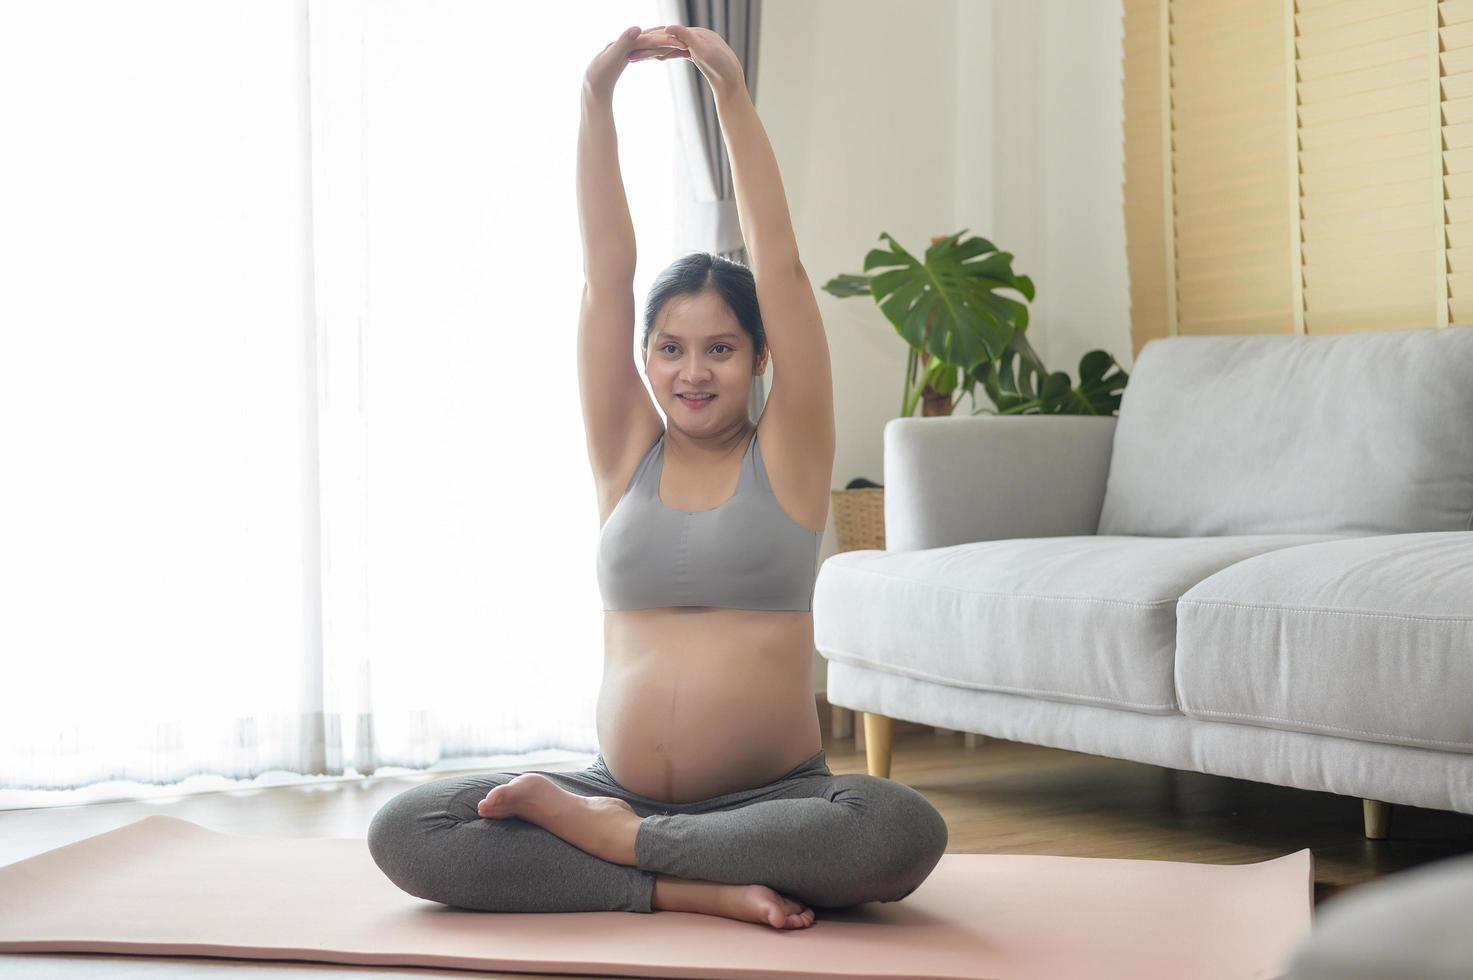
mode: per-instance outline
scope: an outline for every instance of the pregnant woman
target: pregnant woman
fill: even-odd
[[[812,596],[831,483],[835,440],[829,355],[814,293],[800,260],[777,164],[735,55],[716,32],[676,25],[624,32],[589,64],[583,84],[577,185],[585,272],[578,338],[578,377],[602,524],[596,565],[604,604],[605,665],[596,717],[601,752],[586,770],[464,775],[422,783],[395,796],[376,813],[367,836],[371,855],[390,880],[412,895],[461,908],[490,911],[682,910],[729,917],[786,929],[811,926],[815,908],[897,901],[914,891],[940,860],[949,839],[945,820],[921,794],[901,783],[864,774],[833,774],[826,763],[811,684]],[[635,238],[620,174],[612,104],[614,85],[630,61],[691,59],[712,88],[732,168],[738,212],[752,268],[706,253],[687,254],[660,273],[647,298],[641,349],[645,375],[667,421],[654,409],[633,362]],[[749,387],[767,365],[770,347],[776,350],[778,377],[757,425],[746,413]]]

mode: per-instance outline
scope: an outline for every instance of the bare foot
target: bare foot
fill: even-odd
[[[518,817],[539,825],[577,847],[603,859],[629,865],[634,863],[634,838],[640,819],[626,801],[613,797],[586,797],[566,791],[542,774],[524,773],[493,789],[477,805],[477,813],[484,818],[499,819]]]
[[[727,915],[732,918],[768,924],[776,928],[806,928],[814,923],[815,915],[812,909],[761,884],[728,886],[729,891],[723,896],[727,904]]]
[[[699,880],[691,880],[662,874],[657,877],[652,908],[703,913],[762,924],[781,929],[796,929],[810,927],[817,917],[812,909],[775,891],[770,887],[758,884],[741,885]]]

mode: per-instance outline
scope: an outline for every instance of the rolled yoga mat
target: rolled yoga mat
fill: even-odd
[[[1003,978],[1269,978],[1283,975],[1295,947],[1311,931],[1313,861],[1309,849],[1247,865],[1020,855],[946,854],[922,886],[902,901],[828,910],[809,928],[790,931],[691,912],[490,913],[458,909],[412,897],[388,881],[373,862],[363,839],[256,837],[217,832],[185,820],[155,815],[0,868],[0,952],[86,952],[225,957],[642,977]]]

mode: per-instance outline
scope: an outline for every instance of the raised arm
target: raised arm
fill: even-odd
[[[753,274],[760,280],[764,269],[787,273],[798,263],[798,248],[778,165],[764,127],[749,96],[744,74],[736,56],[720,36],[706,29],[671,24],[665,30],[686,46],[686,50],[677,53],[693,61],[711,87],[731,167],[739,220]]]
[[[628,62],[670,55],[669,39],[660,28],[642,32],[635,26],[605,47],[587,67],[581,94],[581,116],[577,155],[577,196],[585,280],[580,307],[577,350],[579,383],[589,457],[599,492],[601,513],[607,513],[633,463],[659,432],[662,422],[647,393],[633,359],[635,305],[633,282],[636,266],[635,235],[620,171],[613,107],[613,88]]]
[[[632,283],[636,265],[636,241],[620,169],[613,105],[614,88],[626,65],[632,61],[661,60],[675,56],[674,41],[662,26],[641,31],[638,27],[630,27],[600,52],[587,67],[583,81],[577,159],[577,195],[585,278],[590,284],[625,287]]]
[[[612,42],[589,64],[582,87],[580,124],[577,152],[577,197],[585,280],[602,287],[622,287],[632,285],[636,262],[635,236],[620,169],[613,106],[614,87],[640,34],[633,26]]]

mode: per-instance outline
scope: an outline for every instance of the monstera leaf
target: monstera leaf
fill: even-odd
[[[869,292],[907,343],[966,371],[997,358],[1005,349],[1015,330],[1027,328],[1027,305],[992,292],[1000,288],[1014,289],[1031,301],[1035,288],[1027,276],[1015,276],[1010,266],[1012,254],[1000,252],[985,238],[975,237],[962,241],[965,230],[934,242],[926,251],[924,261],[919,261],[886,232],[880,233],[890,249],[872,249],[864,259]]]
[[[1074,388],[1066,372],[1047,372],[1030,349],[1022,349],[1026,342],[1020,332],[1014,338],[1023,344],[1012,346],[995,362],[982,365],[970,373],[971,379],[980,383],[996,407],[996,414],[1085,414],[1112,415],[1117,411],[1121,400],[1120,392],[1128,383],[1128,375],[1113,357],[1103,350],[1093,350],[1082,357],[1079,365],[1080,385]]]
[[[993,290],[1010,288],[1031,301],[1036,293],[1031,279],[1013,273],[1010,255],[980,236],[963,239],[966,229],[953,235],[936,238],[920,262],[885,231],[880,236],[890,247],[869,250],[864,260],[865,275],[839,274],[822,287],[837,297],[870,295],[911,348],[901,415],[911,415],[922,391],[929,399],[960,390],[975,397],[974,386],[980,383],[997,408],[995,414],[1114,414],[1128,377],[1111,355],[1101,350],[1091,351],[1080,360],[1080,386],[1073,387],[1067,372],[1049,372],[1024,336],[1029,320],[1027,305]],[[918,379],[918,351],[929,355]]]

